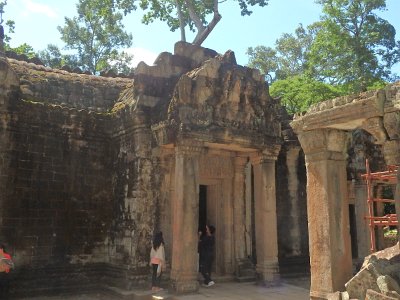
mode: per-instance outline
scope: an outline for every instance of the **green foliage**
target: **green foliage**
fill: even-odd
[[[291,113],[306,110],[308,106],[316,102],[346,94],[381,88],[395,78],[391,73],[391,67],[400,60],[400,42],[395,40],[395,29],[391,24],[376,15],[374,11],[385,10],[385,0],[316,0],[323,8],[323,14],[320,20],[305,28],[300,24],[294,34],[283,34],[276,42],[274,47],[259,46],[248,49],[249,61],[249,66],[260,69],[263,73],[271,75],[272,79],[271,94],[282,98],[282,102]]]
[[[6,33],[4,37],[5,45],[7,46],[10,41],[11,38],[9,34],[11,34],[14,33],[15,29],[15,22],[12,20],[7,20],[5,24],[5,28],[7,29],[8,33],[7,35]],[[5,0],[4,1],[0,1],[0,25],[2,25],[4,21],[3,18],[4,11],[4,7],[7,5],[7,1]]]
[[[60,68],[65,65],[66,65],[72,68],[79,67],[79,63],[77,60],[77,56],[75,55],[63,54],[62,53],[58,46],[57,46],[53,44],[49,44],[45,50],[38,51],[38,55],[40,59],[44,64],[45,65],[52,68]]]
[[[317,103],[321,101],[337,97],[343,94],[343,92],[331,85],[315,80],[303,75],[295,75],[282,80],[278,80],[273,83],[270,88],[270,92],[272,97],[280,98],[282,103],[290,114],[298,112],[306,111],[310,105]]]
[[[208,22],[209,17],[214,14],[214,17],[219,14],[218,10],[219,2],[216,0],[115,0],[115,1],[119,8],[123,10],[125,14],[129,13],[140,8],[144,13],[142,20],[143,24],[149,24],[157,20],[167,23],[167,24],[171,31],[174,31],[180,28],[182,32],[187,25],[190,30],[194,32],[197,30],[199,35],[204,28],[214,22]],[[239,4],[241,15],[243,16],[252,14],[250,7],[258,5],[258,6],[263,7],[267,5],[269,0],[233,0]],[[213,26],[211,26],[207,29],[212,30]],[[181,39],[185,39],[183,34]],[[226,1],[220,1],[221,3]]]
[[[33,58],[36,57],[36,53],[33,48],[33,47],[25,43],[17,47],[14,48],[10,47],[7,43],[5,46],[5,50],[8,51],[12,51],[16,53],[21,55],[25,55],[29,58]]]
[[[287,78],[291,76],[298,75],[305,73],[307,68],[307,57],[315,35],[315,26],[309,26],[306,30],[301,23],[296,30],[294,35],[285,33],[280,38],[276,40],[275,49],[270,47],[258,46],[254,48],[250,47],[247,51],[247,55],[249,55],[249,66],[251,67],[260,69],[262,73],[271,75],[273,81]]]
[[[118,49],[131,46],[132,42],[132,35],[127,33],[123,30],[124,26],[122,22],[123,17],[122,13],[118,12],[114,4],[113,0],[79,0],[77,7],[78,16],[71,18],[65,17],[65,26],[57,28],[61,34],[61,38],[66,44],[66,49],[74,51],[74,57],[65,55],[59,55],[55,49],[47,49],[48,53],[42,53],[42,56],[48,56],[49,60],[57,63],[61,60],[68,60],[77,64],[82,69],[97,73],[102,70],[112,68],[113,59],[117,59],[122,62],[120,58],[125,57],[125,61],[129,63],[129,58],[127,54],[118,54]],[[127,65],[123,67],[129,68]]]
[[[398,62],[399,42],[395,41],[395,28],[385,20],[377,16],[374,11],[383,11],[386,7],[385,0],[317,0],[323,7],[323,14],[319,23],[319,29],[309,55],[309,64],[315,77],[336,84],[342,84],[348,87],[348,93],[364,91],[377,82],[390,79],[390,69],[394,63]]]

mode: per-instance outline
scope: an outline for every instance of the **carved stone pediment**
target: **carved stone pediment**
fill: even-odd
[[[268,138],[279,139],[281,134],[279,119],[279,103],[270,97],[267,84],[264,79],[257,70],[237,65],[232,58],[232,51],[225,56],[209,59],[199,67],[181,76],[175,87],[165,120],[152,127],[159,142],[166,141],[182,133],[198,135],[209,137],[209,141],[216,139],[220,142],[225,140],[230,143],[234,142],[235,137],[248,138],[248,143],[256,143],[265,144]],[[257,136],[257,139],[252,139],[252,136]]]

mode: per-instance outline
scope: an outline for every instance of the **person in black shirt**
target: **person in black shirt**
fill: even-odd
[[[215,232],[215,226],[206,226],[206,231],[205,235],[201,237],[199,244],[200,270],[200,271],[204,279],[204,284],[207,286],[211,286],[216,283],[211,279],[211,269],[214,258],[215,238],[214,234]]]

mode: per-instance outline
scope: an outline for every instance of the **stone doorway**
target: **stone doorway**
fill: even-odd
[[[204,235],[206,226],[207,225],[212,225],[218,228],[216,224],[218,219],[223,216],[217,216],[217,193],[216,195],[217,188],[217,184],[211,185],[200,184],[199,189],[199,231],[200,229]],[[214,252],[214,260],[212,268],[212,273],[219,273],[221,269],[219,265],[221,253],[219,240],[217,237]],[[219,232],[217,230],[216,234]]]
[[[222,184],[221,180],[213,179],[200,179],[199,192],[199,225],[204,224],[201,229],[205,230],[205,225],[212,225],[216,227],[215,237],[216,235],[214,254],[214,260],[212,268],[212,272],[217,276],[223,275],[225,268],[224,261],[231,261],[233,257],[227,257],[232,254],[224,250],[224,232],[226,233],[229,229],[225,227],[225,220],[224,212],[222,208],[224,203],[223,197]]]

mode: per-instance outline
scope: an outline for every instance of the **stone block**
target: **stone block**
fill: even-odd
[[[368,289],[366,293],[366,297],[361,299],[370,300],[396,300],[400,299],[395,297],[385,295],[376,291],[369,289]]]
[[[375,291],[380,291],[378,286],[376,282],[376,277],[372,271],[366,267],[361,269],[358,273],[345,284],[346,289],[349,294],[350,298],[364,299],[366,294],[367,289],[371,289]]]
[[[393,291],[398,294],[400,294],[400,287],[399,285],[391,276],[387,275],[382,275],[377,278],[377,284],[381,292],[386,295]]]
[[[327,299],[328,300],[342,300],[341,292],[337,291],[338,292],[328,294]]]

